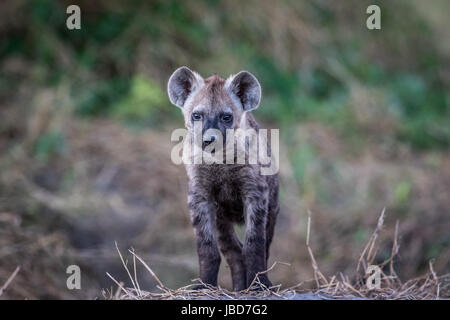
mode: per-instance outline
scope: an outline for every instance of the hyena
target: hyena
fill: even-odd
[[[217,287],[217,281],[222,252],[231,270],[233,290],[238,291],[249,287],[257,275],[262,284],[268,287],[272,285],[266,273],[270,246],[279,209],[278,192],[279,186],[278,175],[260,175],[260,164],[186,164],[188,180],[188,204],[192,224],[195,230],[199,263],[200,279],[207,284]],[[168,93],[171,103],[182,109],[188,134],[192,139],[194,121],[201,121],[203,133],[212,128],[221,131],[225,145],[227,129],[245,129],[252,128],[258,133],[259,127],[251,112],[259,106],[261,95],[261,88],[257,79],[250,72],[242,71],[226,80],[216,75],[204,79],[197,73],[186,67],[181,67],[174,72],[168,82]],[[245,224],[245,238],[242,244],[234,230],[234,223]],[[204,134],[203,147],[214,140],[214,136],[205,138]],[[266,146],[270,153],[270,145]]]

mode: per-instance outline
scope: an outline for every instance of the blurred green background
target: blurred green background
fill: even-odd
[[[216,72],[224,77],[244,69],[253,72],[263,85],[263,100],[255,115],[264,127],[281,128],[281,211],[270,260],[291,263],[271,271],[273,281],[288,286],[312,278],[312,270],[305,244],[307,209],[312,210],[311,244],[322,272],[351,274],[384,206],[388,217],[381,238],[380,261],[390,255],[395,222],[399,220],[400,254],[396,262],[399,278],[407,279],[424,273],[432,259],[436,273],[450,272],[450,30],[447,25],[450,2],[444,0],[346,1],[266,1],[116,1],[112,0],[86,1],[17,0],[0,3],[0,285],[18,265],[22,268],[8,291],[0,298],[100,298],[102,289],[114,285],[104,273],[108,272],[127,283],[127,277],[114,246],[115,239],[124,254],[132,246],[168,286],[176,288],[198,276],[195,243],[186,205],[186,179],[183,167],[170,163],[170,130],[184,126],[181,112],[169,103],[165,90],[168,77],[179,66],[186,65],[206,77]],[[67,291],[65,269],[70,264],[80,265],[82,272],[82,291]],[[81,6],[81,30],[66,29],[66,7],[72,3]],[[366,29],[366,7],[377,3],[381,9],[381,30]],[[138,270],[142,285],[151,291],[155,284],[146,270]],[[220,284],[230,287],[229,269],[222,266]]]

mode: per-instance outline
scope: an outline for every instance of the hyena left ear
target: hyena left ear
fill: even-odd
[[[184,106],[186,101],[192,93],[202,86],[204,82],[203,78],[197,73],[192,71],[188,67],[183,66],[174,71],[174,72],[169,79],[168,84],[168,95],[171,103],[181,108]]]
[[[242,71],[237,74],[227,79],[226,83],[226,87],[230,92],[238,97],[242,104],[244,110],[249,111],[257,108],[259,105],[261,97],[261,87],[258,81],[254,75],[247,71]]]

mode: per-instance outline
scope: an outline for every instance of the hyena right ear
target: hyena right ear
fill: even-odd
[[[228,78],[225,85],[228,90],[233,94],[238,97],[243,107],[244,111],[248,111],[256,109],[259,105],[261,98],[261,87],[258,81],[254,75],[247,71],[242,71],[237,74]]]
[[[191,94],[203,85],[204,81],[202,77],[197,73],[184,66],[179,68],[173,73],[169,79],[168,84],[168,95],[171,103],[181,108],[184,106],[186,101]]]

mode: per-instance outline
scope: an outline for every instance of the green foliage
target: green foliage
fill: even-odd
[[[394,133],[396,138],[416,148],[447,148],[450,144],[448,84],[439,71],[446,66],[431,27],[407,1],[381,4],[383,12],[383,32],[370,32],[359,25],[364,23],[365,9],[370,1],[354,1],[347,6],[339,7],[332,4],[313,1],[287,1],[275,9],[291,14],[288,19],[296,19],[314,35],[310,38],[304,35],[304,29],[286,22],[278,17],[265,16],[264,6],[252,17],[232,14],[234,6],[220,1],[200,1],[196,3],[172,1],[132,1],[125,4],[115,1],[99,1],[95,10],[82,10],[82,30],[69,31],[65,26],[65,3],[51,0],[20,1],[18,7],[23,14],[22,27],[10,27],[4,40],[0,45],[0,60],[18,56],[31,63],[30,81],[43,85],[56,86],[62,81],[69,82],[77,114],[90,117],[111,116],[125,120],[153,125],[169,118],[173,111],[168,104],[163,88],[171,71],[180,65],[186,64],[201,72],[220,72],[225,76],[240,69],[248,69],[256,74],[263,86],[263,102],[257,113],[266,122],[277,123],[284,128],[301,122],[314,120],[335,127],[345,136],[364,131],[356,121],[351,106],[349,92],[354,84],[378,88],[388,99],[386,118],[392,118],[396,124]],[[149,65],[152,76],[140,70],[138,65]],[[0,83],[0,94],[11,89],[11,85]],[[303,64],[304,55],[309,52],[309,59],[314,62]],[[275,26],[280,29],[280,34],[273,36]],[[310,41],[302,43],[302,35]],[[249,10],[244,6],[238,10]]]
[[[53,132],[48,132],[40,136],[37,141],[35,147],[35,154],[38,159],[45,161],[50,157],[54,155],[59,155],[63,154],[66,150],[66,144],[63,135],[59,132],[51,131]]]
[[[411,188],[412,187],[410,182],[403,181],[399,183],[395,186],[394,193],[394,200],[397,205],[404,205],[408,202],[410,194]]]
[[[110,115],[114,105],[116,102],[121,100],[127,94],[129,87],[129,82],[128,78],[113,78],[95,82],[90,86],[86,86],[82,84],[79,88],[75,87],[73,92],[74,98],[77,103],[75,110],[79,115],[88,116],[101,116]]]
[[[353,236],[354,240],[358,242],[359,243],[366,243],[368,238],[368,235],[366,230],[362,229],[358,229],[354,232]]]
[[[402,121],[399,134],[404,140],[409,141],[416,146],[425,148],[440,147],[449,147],[449,139],[448,130],[450,123],[448,116],[448,108],[444,88],[434,88],[427,84],[424,79],[416,75],[401,75],[394,78],[389,87],[393,105],[399,109]]]
[[[295,152],[293,156],[294,166],[294,174],[296,178],[301,184],[302,187],[306,188],[311,187],[308,180],[307,173],[308,166],[312,165],[316,159],[315,154],[313,147],[306,143],[302,143],[299,147]]]
[[[149,119],[152,115],[156,116],[159,112],[164,112],[165,108],[168,107],[165,94],[159,86],[153,81],[148,79],[141,75],[138,75],[133,78],[128,95],[121,100],[113,109],[113,115],[121,119],[129,121],[138,121],[144,119]]]

